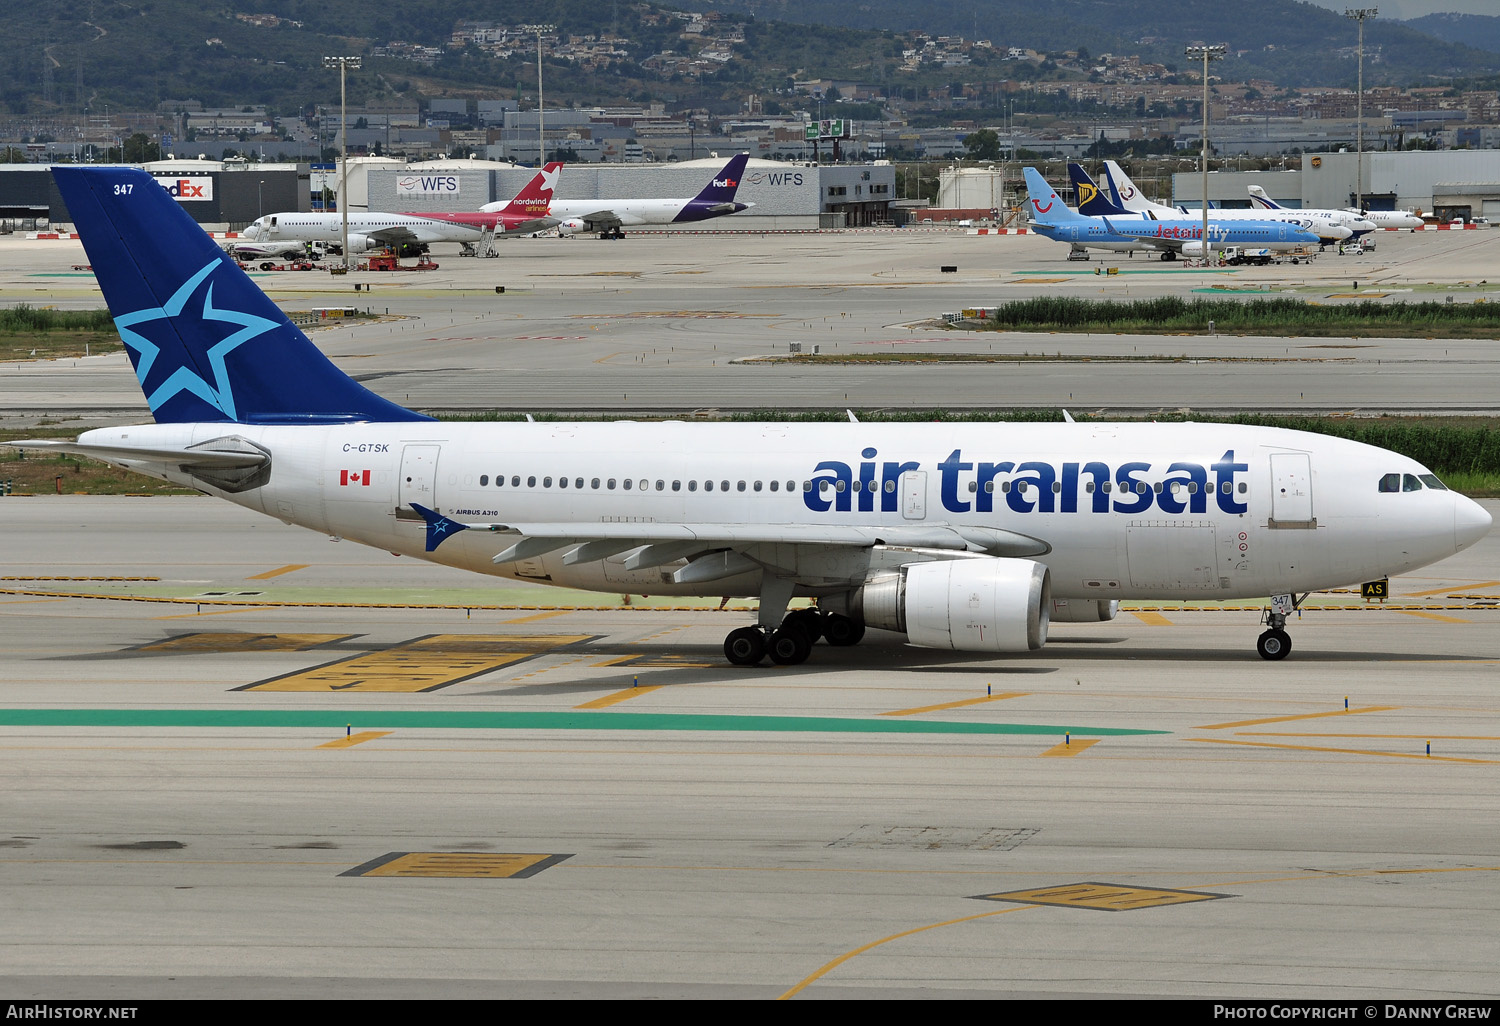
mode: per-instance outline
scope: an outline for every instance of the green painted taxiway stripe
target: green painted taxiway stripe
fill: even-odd
[[[0,709],[0,727],[271,728],[347,729],[352,723],[364,730],[390,728],[465,729],[637,730],[650,731],[831,732],[899,734],[984,734],[1110,736],[1165,734],[1170,731],[1059,725],[841,718],[627,713],[623,712],[474,712],[347,710],[142,710],[120,709]]]

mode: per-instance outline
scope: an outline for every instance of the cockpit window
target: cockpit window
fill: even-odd
[[[1380,478],[1379,485],[1379,491],[1383,493],[1392,492],[1398,492],[1400,489],[1400,475],[1396,473],[1387,473]]]
[[[1402,491],[1405,492],[1417,491],[1422,489],[1422,482],[1414,475],[1406,473],[1403,477],[1403,482]]]
[[[1446,485],[1441,482],[1436,475],[1428,474],[1420,475],[1420,478],[1429,488],[1437,490],[1448,490]]]

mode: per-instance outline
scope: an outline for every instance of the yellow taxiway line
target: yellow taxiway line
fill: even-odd
[[[1375,712],[1392,711],[1400,707],[1376,706],[1344,709],[1315,713],[1263,718],[1199,726],[1192,729],[1215,730],[1292,721],[1352,715]]]
[[[1017,693],[994,694],[934,705],[885,712],[878,714],[884,716],[907,716],[970,706],[990,702],[1025,696],[1030,693]]]

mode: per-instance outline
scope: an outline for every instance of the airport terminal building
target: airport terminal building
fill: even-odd
[[[737,215],[682,226],[652,226],[652,230],[776,231],[865,226],[890,222],[896,170],[889,163],[818,165],[751,159],[736,197],[756,206]],[[349,209],[403,212],[475,210],[488,202],[510,200],[536,173],[531,167],[483,160],[449,160],[413,164],[377,158],[350,161],[348,189]],[[209,230],[234,230],[266,213],[314,210],[311,185],[315,172],[306,164],[240,164],[203,160],[173,160],[143,166],[164,183],[193,218]],[[663,164],[571,164],[564,167],[555,196],[558,200],[695,196],[726,163],[728,157]],[[67,224],[71,220],[45,164],[0,165],[0,216],[17,231]],[[338,178],[329,171],[325,179],[333,186]]]
[[[819,165],[751,159],[735,198],[755,206],[737,215],[681,226],[651,226],[653,230],[770,231],[864,226],[890,222],[895,180],[894,167],[887,163]],[[482,161],[436,161],[419,165],[373,165],[366,170],[366,192],[369,209],[399,211],[476,210],[484,204],[513,198],[536,173],[533,168]],[[564,166],[554,198],[571,200],[692,197],[704,188],[727,160],[727,156],[664,164],[572,164]]]

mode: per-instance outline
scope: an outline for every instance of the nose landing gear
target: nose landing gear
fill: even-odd
[[[1261,622],[1269,628],[1260,635],[1257,641],[1257,651],[1263,659],[1273,661],[1285,658],[1291,650],[1291,641],[1285,626],[1288,615],[1294,612],[1300,613],[1300,607],[1310,593],[1300,595],[1284,594],[1272,596],[1271,606],[1262,612]]]

